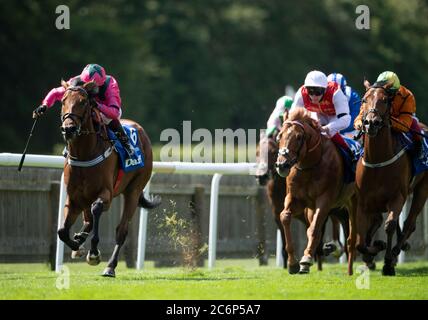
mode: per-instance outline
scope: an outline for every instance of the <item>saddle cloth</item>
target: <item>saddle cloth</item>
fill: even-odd
[[[414,143],[412,137],[412,133],[408,132],[406,133],[402,133],[398,135],[398,137],[401,147],[400,149],[404,147],[408,150],[412,160],[412,175],[415,176],[424,171],[428,170],[428,145],[427,138],[423,136],[423,141],[422,145],[423,155],[422,159],[417,158],[412,151],[414,150]]]
[[[116,135],[108,128],[108,135],[110,140],[114,143],[114,147],[119,156],[121,169],[125,172],[128,172],[144,167],[144,156],[139,146],[139,142],[138,133],[137,129],[127,125],[122,125],[128,137],[130,142],[134,149],[134,155],[130,158],[120,142],[116,137]]]

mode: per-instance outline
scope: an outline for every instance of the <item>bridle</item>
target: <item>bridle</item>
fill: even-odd
[[[296,156],[293,158],[290,157],[290,150],[286,147],[280,148],[278,152],[279,155],[283,156],[286,160],[290,168],[296,164],[299,160],[300,154],[305,142],[307,134],[304,126],[301,122],[297,121],[294,121],[288,120],[283,123],[286,124],[295,125],[301,127],[303,130],[303,134],[300,139],[299,137],[298,145],[296,153]],[[321,141],[321,135],[320,135],[318,140],[313,147],[312,147],[307,150],[307,154],[313,151],[320,145]],[[301,170],[304,168],[297,168]]]
[[[381,120],[374,124],[376,127],[378,131],[384,127],[390,128],[389,127],[391,126],[390,113],[391,106],[392,102],[392,98],[389,95],[387,89],[381,86],[372,86],[369,88],[378,89],[383,89],[385,92],[387,100],[385,103],[387,108],[385,112],[382,115],[380,112],[376,107],[372,107],[367,111],[363,111],[362,122],[363,122],[362,131],[365,135],[366,131],[366,125],[364,125],[369,123],[366,119],[368,115],[372,113],[376,116],[379,116],[380,119]],[[363,97],[362,102],[364,103],[366,102],[365,97]],[[368,92],[367,92],[365,96],[366,96]]]
[[[81,92],[85,96],[85,100],[84,111],[83,115],[79,115],[74,113],[65,113],[61,115],[61,120],[63,124],[65,120],[70,118],[76,125],[76,132],[78,136],[83,135],[93,134],[98,132],[86,130],[82,130],[82,125],[87,119],[88,111],[92,110],[92,106],[90,102],[90,98],[89,94],[83,87],[77,86],[70,86],[66,89],[66,93],[68,91],[77,91]],[[67,97],[65,95],[61,103],[65,103],[64,102]],[[75,120],[77,119],[78,121]]]

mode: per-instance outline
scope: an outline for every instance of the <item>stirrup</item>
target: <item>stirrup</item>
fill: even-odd
[[[126,151],[129,157],[132,157],[135,153],[134,148],[131,146],[129,142],[128,143],[124,142],[123,141],[122,145]]]

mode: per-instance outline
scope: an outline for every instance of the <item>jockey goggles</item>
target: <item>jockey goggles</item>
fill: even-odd
[[[306,87],[307,90],[309,95],[316,96],[320,96],[324,94],[325,90],[325,88],[319,87]]]
[[[322,96],[324,94],[325,90],[324,88],[318,87],[306,87],[307,91],[308,89],[308,94],[311,96]]]

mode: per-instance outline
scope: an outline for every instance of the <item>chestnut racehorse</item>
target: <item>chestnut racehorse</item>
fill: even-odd
[[[426,170],[412,179],[411,157],[400,144],[398,140],[398,134],[391,130],[391,101],[386,93],[391,85],[379,86],[370,86],[369,82],[365,81],[366,92],[362,102],[363,111],[364,157],[360,159],[357,165],[356,180],[356,186],[358,198],[357,218],[358,224],[358,231],[357,248],[363,255],[363,259],[369,267],[374,268],[373,260],[376,254],[385,248],[385,244],[381,241],[372,241],[374,234],[383,222],[382,212],[387,212],[387,218],[385,222],[385,231],[387,235],[386,251],[384,259],[383,275],[395,275],[395,266],[398,254],[407,246],[406,241],[415,229],[416,218],[422,209],[428,196],[428,175]],[[413,191],[413,198],[409,214],[404,224],[403,232],[398,232],[397,244],[392,248],[392,241],[394,232],[399,230],[398,219],[407,197]]]
[[[337,208],[345,208],[349,214],[348,260],[348,275],[354,273],[352,268],[355,255],[355,191],[354,183],[344,184],[344,163],[339,151],[330,139],[321,134],[319,125],[304,108],[298,108],[290,113],[288,119],[284,122],[279,135],[279,152],[276,165],[278,173],[286,178],[287,192],[284,203],[284,208],[280,215],[280,219],[285,232],[289,269],[296,270],[299,264],[296,260],[290,226],[292,217],[297,217],[307,210],[307,217],[309,224],[307,231],[308,243],[300,263],[300,273],[308,273],[317,249],[322,239],[322,229],[331,210]]]
[[[150,209],[160,205],[160,198],[146,199],[142,191],[151,177],[152,169],[152,152],[150,140],[142,127],[135,122],[128,120],[121,120],[126,124],[133,127],[138,134],[139,142],[139,147],[144,157],[145,163],[144,167],[124,174],[119,183],[115,183],[119,173],[119,161],[117,153],[113,149],[112,143],[107,136],[107,132],[102,121],[94,121],[94,117],[99,120],[99,112],[92,98],[97,86],[93,82],[87,83],[82,86],[71,86],[61,81],[66,91],[62,100],[61,130],[64,138],[67,143],[68,153],[64,168],[64,178],[67,189],[67,196],[64,211],[65,220],[58,232],[59,238],[73,250],[72,257],[78,257],[83,255],[84,249],[82,245],[91,231],[93,231],[91,246],[86,259],[90,265],[96,265],[100,263],[100,253],[98,249],[99,235],[99,222],[102,212],[109,210],[113,198],[123,193],[124,199],[124,207],[120,222],[116,229],[116,243],[113,253],[102,275],[114,277],[120,249],[124,243],[128,232],[128,226],[138,205]],[[69,230],[83,210],[84,223],[80,232],[74,235],[72,240],[69,235]]]
[[[284,201],[286,194],[286,178],[280,176],[275,169],[275,164],[279,150],[278,143],[274,137],[268,137],[264,135],[261,137],[256,149],[257,167],[256,177],[258,184],[265,187],[266,192],[275,222],[281,235],[282,243],[282,249],[281,251],[284,263],[284,268],[287,268],[288,255],[286,249],[286,242],[284,230],[280,219],[280,215],[284,208]],[[332,237],[333,241],[325,244],[320,244],[316,254],[318,265],[318,270],[322,270],[322,262],[323,256],[327,256],[333,252],[338,252],[339,255],[342,251],[341,248],[337,247],[340,242],[339,237],[340,224],[343,225],[345,237],[349,235],[348,214],[345,209],[334,209],[330,216],[332,223]],[[307,214],[295,217],[300,221],[308,228]],[[290,273],[294,273],[298,271],[298,267],[295,271],[289,269]]]

